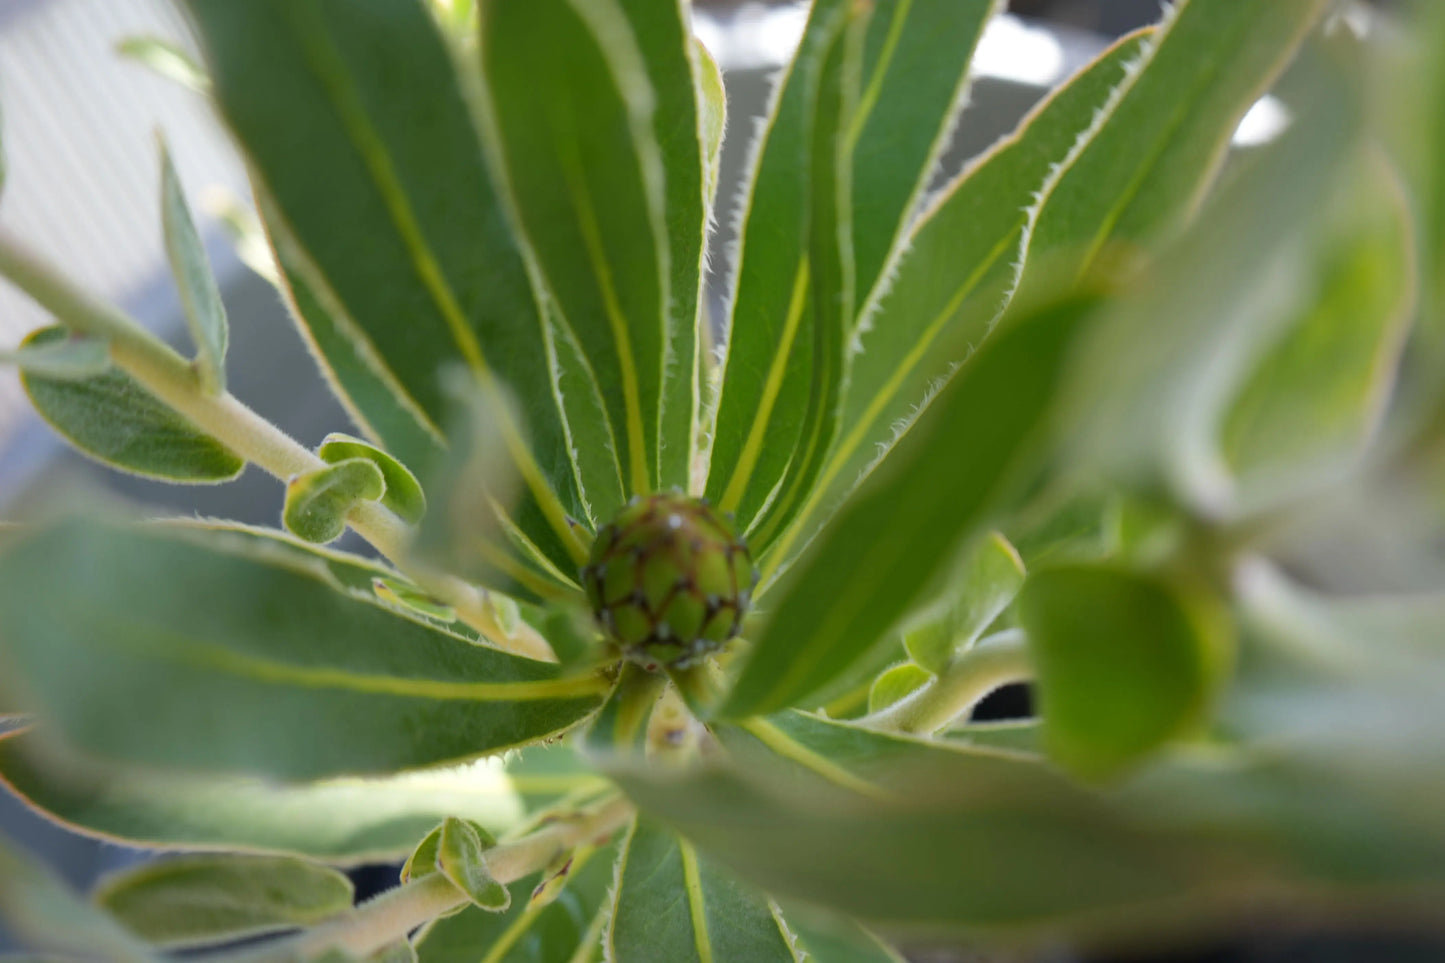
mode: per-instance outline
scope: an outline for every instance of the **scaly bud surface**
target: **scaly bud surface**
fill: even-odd
[[[745,543],[737,537],[729,520],[704,501],[674,493],[636,498],[598,532],[581,578],[595,617],[606,637],[620,648],[625,657],[651,670],[663,667],[684,668],[716,650],[739,633],[758,576]]]

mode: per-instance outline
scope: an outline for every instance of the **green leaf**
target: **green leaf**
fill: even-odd
[[[378,576],[373,579],[372,587],[377,597],[401,607],[410,609],[428,617],[446,623],[453,623],[457,621],[457,615],[454,608],[420,590],[391,578]]]
[[[502,912],[490,912],[470,906],[455,915],[429,923],[415,940],[420,963],[545,963],[571,963],[594,958],[583,954],[586,947],[596,947],[600,941],[600,924],[613,874],[616,845],[598,848],[584,847],[573,854],[564,890],[551,902],[535,902],[528,897],[542,881],[544,874],[536,874],[510,885],[510,907]]]
[[[159,75],[198,92],[207,92],[210,87],[210,79],[187,51],[169,40],[154,36],[143,35],[124,38],[116,46],[116,52],[122,56],[144,65]]]
[[[1178,230],[1193,215],[1226,154],[1228,144],[1244,113],[1272,85],[1327,5],[1329,0],[1282,0],[1274,3],[1232,5],[1227,9],[1199,0],[1183,0],[1172,7],[1144,49],[1142,59],[1111,95],[1107,106],[1043,186],[1027,236],[1027,251],[1016,297],[1032,296],[1082,278],[1097,266],[1109,271],[1126,268],[1153,242]]]
[[[727,113],[726,93],[721,69],[705,46],[694,38],[693,51],[697,89],[697,105],[702,153],[705,163],[704,191],[710,208],[715,198],[718,184],[720,156],[726,129]]]
[[[352,907],[353,889],[350,880],[337,870],[291,857],[219,854],[173,857],[153,861],[103,879],[93,898],[133,933],[151,943],[169,947],[202,945],[319,923]]]
[[[82,381],[106,373],[110,368],[109,345],[103,340],[68,336],[64,338],[44,339],[26,344],[12,351],[0,351],[0,364],[13,365],[32,375],[58,381]]]
[[[417,963],[418,957],[415,949],[409,940],[403,937],[376,951],[365,959],[370,963]]]
[[[860,110],[851,123],[847,138],[852,155],[852,246],[856,262],[856,301],[847,309],[854,317],[882,275],[886,260],[898,244],[953,130],[955,118],[965,99],[969,64],[983,28],[998,6],[993,0],[884,0],[876,4],[867,33]]]
[[[326,462],[333,464],[352,458],[364,458],[373,462],[381,472],[385,483],[385,492],[381,499],[382,503],[405,521],[415,523],[420,521],[426,510],[426,499],[420,483],[408,468],[392,456],[360,439],[341,433],[332,432],[324,438],[316,453]]]
[[[783,961],[796,963],[798,957],[774,905],[762,894],[741,883],[697,852],[692,845],[646,817],[636,819],[622,846],[611,915],[605,937],[605,958],[620,963],[651,961],[708,963],[713,960]]]
[[[559,311],[591,366],[613,426],[619,431],[626,482],[633,493],[649,492],[657,482],[661,424],[667,417],[664,375],[676,319],[668,319],[670,280],[665,174],[652,111],[657,96],[649,82],[648,62],[617,0],[544,0],[523,4],[492,1],[482,5],[481,53],[489,100],[489,129],[520,224]],[[647,38],[653,68],[666,71],[686,49],[664,52],[665,38]],[[681,385],[693,354],[675,359]],[[689,277],[698,264],[696,248],[685,270]],[[702,200],[697,181],[690,203]],[[687,135],[697,139],[694,120]],[[691,98],[690,83],[680,91]]]
[[[509,453],[523,468],[526,498],[516,508],[517,524],[558,563],[570,566],[582,554],[564,520],[575,499],[571,467],[553,392],[546,333],[523,253],[511,232],[504,203],[489,176],[465,88],[433,19],[421,3],[338,4],[316,0],[266,0],[238,5],[224,0],[187,0],[210,64],[218,103],[247,156],[273,240],[284,234],[295,246],[277,243],[285,273],[303,277],[306,291],[293,290],[304,321],[328,326],[312,340],[328,364],[337,356],[335,388],[362,391],[351,400],[378,432],[400,424],[401,444],[381,435],[382,447],[409,465],[421,466],[425,452],[414,425],[419,419],[425,434],[438,435],[449,405],[440,377],[447,366],[462,366],[489,392],[501,380],[516,394],[528,416],[529,448],[520,425],[508,421],[504,435]],[[396,400],[382,400],[384,386]]]
[[[325,543],[338,538],[346,529],[346,515],[361,502],[379,500],[387,490],[383,473],[374,461],[364,457],[355,457],[339,461],[324,468],[294,476],[287,482],[283,518],[286,529],[308,542]]]
[[[161,217],[166,249],[184,313],[197,353],[194,364],[202,390],[215,396],[225,391],[225,359],[229,337],[227,317],[214,276],[165,141],[162,136],[159,140],[161,160]]]
[[[1020,124],[1020,128],[962,174],[925,210],[885,272],[894,281],[874,292],[858,323],[853,341],[838,442],[792,529],[784,534],[763,565],[769,574],[788,560],[799,544],[878,461],[878,450],[891,448],[899,436],[896,426],[912,424],[918,409],[935,395],[937,388],[984,338],[1002,306],[1020,249],[1030,201],[1052,165],[1062,158],[1123,76],[1125,65],[1138,56],[1146,37],[1138,34],[1125,38],[1057,90]]]
[[[791,463],[783,470],[777,500],[755,517],[749,539],[755,551],[762,552],[783,525],[793,517],[816,478],[831,444],[837,427],[848,334],[851,329],[854,281],[851,208],[851,157],[847,143],[848,133],[857,112],[864,39],[872,20],[868,8],[852,14],[830,48],[821,73],[812,127],[811,174],[807,264],[807,319],[811,329],[811,379]]]
[[[78,381],[22,371],[22,382],[31,402],[42,418],[81,452],[117,470],[175,483],[211,484],[234,479],[245,466],[244,460],[159,400],[125,372],[112,368],[103,373]],[[69,337],[63,328],[51,327],[32,333],[23,344],[38,349],[60,343]]]
[[[723,748],[708,764],[663,774],[640,767],[612,773],[636,802],[694,843],[700,853],[783,899],[794,897],[878,924],[883,931],[926,938],[994,939],[1047,930],[1052,936],[1110,924],[1128,933],[1154,910],[1189,891],[1191,872],[1146,836],[1130,835],[1103,802],[1048,768],[1011,753],[911,739],[791,711],[737,726],[714,726]]]
[[[102,959],[119,963],[156,963],[158,958],[132,937],[116,922],[90,905],[64,883],[44,864],[0,836],[0,921],[6,933],[20,940],[31,949],[74,954],[86,959]]]
[[[813,377],[808,254],[814,142],[814,119],[826,61],[851,7],[842,0],[821,0],[813,5],[798,51],[776,90],[774,103],[757,142],[736,251],[729,328],[706,494],[725,511],[735,511],[739,530],[745,532],[785,472],[798,439]]]
[[[903,957],[854,922],[845,918],[819,912],[810,908],[786,906],[781,908],[787,928],[793,935],[795,948],[805,960],[814,960],[820,963],[903,963]]]
[[[911,659],[930,673],[939,673],[957,652],[971,645],[1008,606],[1023,583],[1025,570],[1017,551],[1001,534],[993,532],[969,547],[962,556],[955,570],[948,574],[941,596],[920,612],[910,617],[903,635],[904,645]]]
[[[493,912],[505,911],[510,904],[510,894],[506,887],[492,878],[486,864],[485,850],[495,842],[488,836],[484,836],[468,822],[449,817],[440,828],[436,851],[436,868],[478,907]]]
[[[581,747],[588,757],[644,751],[647,739],[648,724],[667,678],[663,673],[649,672],[630,662],[624,662],[619,683],[587,728]]]
[[[720,143],[721,105],[709,101],[708,85],[719,81],[716,67],[692,38],[688,15],[681,0],[618,0],[630,24],[655,98],[652,124],[664,175],[664,210],[670,299],[667,322],[667,357],[662,389],[658,485],[691,490],[692,461],[699,442],[703,333],[707,235],[716,179],[716,160],[708,146]]]
[[[335,863],[385,862],[403,857],[427,831],[448,814],[457,814],[499,833],[513,827],[522,817],[521,791],[568,784],[560,778],[543,780],[523,775],[513,781],[490,761],[380,778],[343,778],[296,784],[234,776],[214,777],[69,762],[46,744],[43,731],[9,733],[0,739],[0,779],[22,800],[71,831],[135,847],[196,850],[219,849],[306,856]]]
[[[295,567],[227,540],[75,519],[30,533],[0,556],[0,654],[42,716],[78,748],[104,758],[149,765],[305,779],[348,773],[384,772],[473,757],[526,743],[563,731],[599,706],[607,684],[596,676],[561,677],[557,667],[498,652],[365,599],[336,592],[322,567]],[[68,573],[63,585],[52,580],[53,572]]]
[[[1358,456],[1380,422],[1391,395],[1414,307],[1414,246],[1406,198],[1393,169],[1376,153],[1363,160],[1339,202],[1347,209],[1321,241],[1313,289],[1298,316],[1281,331],[1250,374],[1222,418],[1220,452],[1240,489],[1234,498],[1251,505],[1287,499],[1322,478],[1331,478]]]
[[[1052,758],[1083,778],[1098,780],[1115,777],[1171,741],[1201,728],[1232,660],[1233,630],[1217,602],[1200,591],[1116,569],[1078,566],[1048,570],[1030,577],[1019,599],[1019,612],[1037,674],[1035,685],[1044,727],[1044,745]]]
[[[889,469],[854,496],[790,574],[722,711],[733,717],[767,712],[820,697],[830,684],[877,645],[1004,502],[1016,497],[1046,438],[1065,360],[1090,300],[1064,301],[1017,323],[981,349],[889,459]]]
[[[913,662],[905,662],[891,667],[875,678],[868,692],[867,709],[869,713],[876,712],[897,702],[927,684],[933,677],[933,673]]]

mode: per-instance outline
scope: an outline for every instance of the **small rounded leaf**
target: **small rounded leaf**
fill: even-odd
[[[869,691],[868,704],[868,712],[873,713],[890,706],[914,692],[930,681],[933,677],[932,673],[915,663],[906,662],[894,666],[881,673],[874,681]]]
[[[422,487],[413,473],[393,456],[363,440],[341,433],[332,433],[325,438],[318,449],[318,455],[332,465],[354,458],[363,458],[373,462],[380,471],[385,481],[385,492],[381,500],[384,505],[408,523],[418,523],[426,512],[426,499]]]
[[[510,906],[511,896],[507,888],[492,877],[486,865],[485,853],[495,842],[471,822],[449,817],[441,827],[437,843],[436,868],[477,906],[485,910],[497,912],[506,910]]]
[[[295,476],[287,484],[283,516],[285,527],[299,538],[314,543],[329,542],[340,536],[346,527],[346,515],[362,500],[379,500],[386,491],[383,474],[373,461],[363,458],[352,458],[314,471]]]

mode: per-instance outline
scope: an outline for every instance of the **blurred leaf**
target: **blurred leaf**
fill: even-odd
[[[638,767],[613,774],[644,810],[678,830],[703,854],[781,898],[795,897],[878,923],[885,931],[959,939],[1047,932],[1052,936],[1111,923],[1124,930],[1187,890],[1191,877],[1181,853],[1165,853],[1146,837],[1127,834],[1101,801],[1050,770],[1011,753],[910,739],[793,711],[742,725],[713,727],[725,751],[687,773],[661,773]]]
[[[979,533],[1002,503],[1014,499],[1041,454],[1068,350],[1093,302],[1081,298],[1043,309],[988,343],[954,381],[889,459],[888,468],[859,491],[821,534],[787,580],[722,711],[732,717],[764,713],[820,697],[833,681],[870,652],[957,556],[960,546]]]
[[[116,46],[116,52],[122,56],[142,64],[161,76],[199,92],[207,92],[210,87],[210,79],[187,51],[169,40],[154,36],[143,35],[124,38]]]
[[[96,903],[114,915],[127,929],[149,942],[168,947],[201,945],[319,923],[352,907],[353,889],[349,878],[334,869],[290,857],[218,854],[162,858],[105,878],[94,893]]]
[[[821,913],[810,908],[788,906],[780,909],[788,929],[793,935],[795,948],[803,953],[803,959],[826,963],[903,963],[903,958],[853,921],[838,916]]]
[[[1008,606],[1024,581],[1024,566],[1015,549],[1000,533],[992,532],[968,547],[945,579],[940,597],[921,611],[911,616],[903,633],[904,645],[911,659],[930,673],[940,673],[956,652],[971,645]]]
[[[867,703],[867,712],[873,713],[893,704],[927,684],[933,678],[933,673],[913,662],[905,662],[891,667],[875,678],[869,689]]]
[[[132,937],[117,923],[73,892],[43,863],[0,836],[0,924],[4,925],[4,931],[32,949],[71,953],[90,959],[97,958],[113,963],[155,963],[159,959]]]
[[[443,832],[457,817],[446,817],[442,822],[432,828],[417,844],[400,869],[400,879],[404,884],[439,871],[440,867],[439,862],[442,836]],[[480,826],[472,825],[472,833],[476,836],[479,845],[489,847],[495,844],[494,838]]]
[[[687,352],[675,358],[683,399],[693,392],[684,375],[691,370],[693,348],[672,342],[694,319],[669,318],[668,206],[663,157],[651,108],[656,97],[647,68],[670,74],[686,54],[678,22],[677,49],[668,48],[666,19],[653,13],[643,53],[617,0],[537,0],[524,4],[490,1],[482,5],[481,51],[490,104],[488,124],[518,219],[560,313],[586,357],[621,444],[627,487],[636,494],[657,485],[662,423],[670,421],[664,371],[672,347]],[[690,276],[698,264],[701,223],[689,217],[691,260],[678,267]],[[677,204],[701,202],[701,184],[694,178],[694,197],[676,196]],[[692,85],[686,81],[665,97],[692,96]],[[695,121],[682,132],[693,139],[693,171],[697,171]],[[693,295],[676,294],[695,307],[697,278],[692,277]],[[675,3],[666,16],[677,18]]]
[[[445,367],[462,364],[488,392],[499,378],[521,399],[534,449],[526,448],[519,424],[503,425],[507,449],[524,471],[526,499],[516,507],[518,525],[556,562],[571,565],[571,535],[563,517],[575,503],[574,481],[554,397],[547,339],[523,255],[509,228],[506,207],[488,174],[466,95],[436,24],[421,3],[337,4],[320,0],[186,0],[211,65],[218,103],[245,152],[285,274],[304,281],[304,292],[293,289],[303,321],[324,325],[312,340],[329,365],[336,356],[335,388],[360,391],[352,400],[375,431],[400,430],[396,439],[382,435],[382,446],[409,466],[423,464],[426,434],[438,436],[449,404],[439,376]]]
[[[489,963],[565,963],[593,958],[582,953],[589,939],[594,947],[600,940],[600,931],[594,923],[602,912],[613,879],[616,845],[581,848],[573,858],[564,889],[553,902],[535,902],[528,897],[542,880],[541,873],[510,884],[511,901],[508,910],[496,913],[469,906],[458,914],[429,923],[415,940],[420,963],[476,963],[484,959]]]
[[[446,815],[457,814],[498,832],[512,828],[523,815],[519,794],[565,784],[561,778],[538,780],[522,774],[511,779],[490,761],[379,778],[346,778],[287,785],[243,777],[212,777],[70,763],[47,748],[42,731],[9,733],[0,739],[0,779],[24,801],[71,831],[139,847],[171,849],[222,849],[307,856],[333,863],[383,862],[400,858]]]
[[[485,850],[496,842],[465,821],[448,817],[442,824],[436,846],[435,867],[478,907],[493,912],[504,911],[510,904],[510,894],[506,887],[492,878],[486,864]]]
[[[379,500],[387,490],[384,477],[376,462],[364,457],[353,457],[333,463],[327,467],[292,477],[287,483],[283,519],[286,529],[307,542],[325,543],[335,540],[345,531],[347,514],[361,502]]]
[[[1045,183],[1031,220],[1018,298],[1053,291],[1098,269],[1109,271],[1126,269],[1150,244],[1177,231],[1193,215],[1221,163],[1242,115],[1275,81],[1330,0],[1281,0],[1266,4],[1221,5],[1199,0],[1183,0],[1173,5],[1145,47],[1141,59],[1111,95],[1107,107],[1094,118],[1088,131]]]
[[[564,730],[598,706],[607,683],[595,676],[560,678],[556,667],[492,650],[369,601],[336,592],[321,572],[240,550],[232,541],[75,519],[31,534],[0,556],[0,653],[35,708],[75,746],[101,757],[147,765],[262,774],[294,779],[404,769],[472,757],[527,743]],[[53,572],[67,573],[63,584],[52,581]]]
[[[376,951],[366,958],[367,963],[417,963],[418,957],[415,949],[409,939],[403,937]]]
[[[766,896],[739,882],[697,852],[692,845],[644,816],[637,818],[623,843],[613,897],[613,907],[605,938],[605,958],[616,963],[647,961],[678,963],[735,960],[796,963],[797,958],[779,913]]]
[[[374,463],[382,474],[385,484],[385,492],[381,499],[382,503],[405,521],[416,524],[426,512],[426,498],[419,482],[407,467],[385,452],[361,440],[345,434],[332,432],[324,438],[316,453],[324,460],[333,464],[352,458],[364,458]]]
[[[265,234],[265,230],[254,208],[229,189],[218,185],[211,185],[202,194],[202,208],[216,220],[232,244],[238,259],[260,277],[278,288],[283,288],[276,257]]]
[[[1349,43],[1310,46],[1280,89],[1294,115],[1291,125],[1280,139],[1244,157],[1196,223],[1166,248],[1081,345],[1070,399],[1069,452],[1083,471],[1143,490],[1169,488],[1177,502],[1214,514],[1230,512],[1230,481],[1218,457],[1217,423],[1252,364],[1297,313],[1315,282],[1318,265],[1313,248],[1322,216],[1356,148],[1361,122],[1358,82]]]
[[[163,403],[122,370],[111,368],[103,373],[78,380],[22,371],[22,382],[35,410],[61,435],[83,453],[117,470],[175,483],[217,483],[235,478],[245,466],[244,460]],[[33,332],[23,344],[38,349],[63,342],[69,337],[64,328],[52,327]]]
[[[579,748],[589,757],[603,757],[616,753],[641,752],[645,750],[649,721],[667,678],[663,673],[647,671],[630,662],[623,662],[619,683],[588,726]]]
[[[105,341],[90,338],[69,336],[68,332],[64,338],[40,338],[11,351],[0,351],[0,365],[13,365],[34,376],[61,381],[83,381],[106,373],[110,367],[109,346]]]
[[[787,562],[799,539],[827,520],[821,510],[833,508],[900,437],[899,426],[912,424],[920,408],[982,340],[1001,308],[1027,221],[1026,208],[1051,166],[1063,157],[1124,73],[1124,65],[1138,55],[1145,38],[1137,34],[1120,42],[1054,92],[1020,124],[1020,128],[949,185],[922,214],[885,273],[894,280],[877,290],[858,321],[852,346],[839,439],[792,531],[783,536],[768,567]]]
[[[853,12],[831,46],[821,72],[812,129],[810,201],[805,269],[811,337],[812,373],[792,460],[782,472],[778,497],[754,518],[754,531],[747,536],[755,551],[762,551],[794,515],[816,478],[831,445],[837,427],[848,334],[852,324],[854,269],[852,246],[851,165],[848,136],[859,106],[863,45],[872,19],[867,7]]]
[[[1043,743],[1053,759],[1081,777],[1097,780],[1115,777],[1169,741],[1202,727],[1232,660],[1233,638],[1227,615],[1217,609],[1218,603],[1199,592],[1114,568],[1077,566],[1047,570],[1030,577],[1019,599],[1019,613],[1037,674],[1035,688],[1044,726]]]
[[[867,32],[863,70],[864,87],[859,112],[852,120],[847,139],[852,153],[852,247],[856,261],[856,300],[847,308],[851,323],[883,273],[885,263],[903,234],[954,128],[956,117],[966,97],[968,68],[984,26],[999,5],[992,0],[882,0],[876,4]]]
[[[702,305],[706,275],[706,246],[713,193],[715,159],[707,153],[709,136],[722,125],[721,103],[708,104],[706,83],[717,81],[716,66],[698,55],[685,5],[679,0],[620,0],[619,5],[629,20],[655,99],[652,123],[664,174],[664,209],[670,301],[668,306],[666,364],[663,374],[659,452],[658,486],[689,489],[693,455],[697,448],[700,423],[702,326],[707,322]]]
[[[393,579],[379,576],[373,579],[372,587],[377,597],[401,607],[413,610],[421,614],[445,623],[453,623],[457,621],[457,614],[454,608],[419,590]]]
[[[758,136],[736,250],[728,334],[706,494],[725,511],[735,511],[739,531],[745,533],[793,459],[813,378],[813,342],[809,292],[809,241],[815,142],[815,116],[827,58],[852,6],[844,0],[820,0],[812,6],[800,45],[776,90],[770,113]]]
[[[202,390],[215,396],[225,391],[225,359],[229,338],[227,317],[211,267],[165,141],[162,136],[159,140],[161,160],[161,216],[166,250],[186,321],[197,351],[194,365]]]
[[[1414,308],[1415,262],[1410,216],[1401,184],[1384,159],[1374,153],[1360,161],[1361,171],[1347,181],[1347,196],[1339,200],[1346,209],[1320,240],[1313,286],[1297,317],[1277,335],[1222,417],[1221,451],[1241,490],[1234,497],[1245,504],[1287,500],[1302,488],[1336,476],[1338,468],[1356,458],[1384,415]]]

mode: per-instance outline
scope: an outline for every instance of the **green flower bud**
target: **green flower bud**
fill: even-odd
[[[602,527],[594,541],[588,563],[582,570],[582,581],[595,617],[606,638],[617,645],[626,658],[650,669],[687,666],[718,649],[739,633],[758,575],[746,546],[734,533],[730,521],[704,501],[676,494],[658,494],[632,500],[611,523]]]

